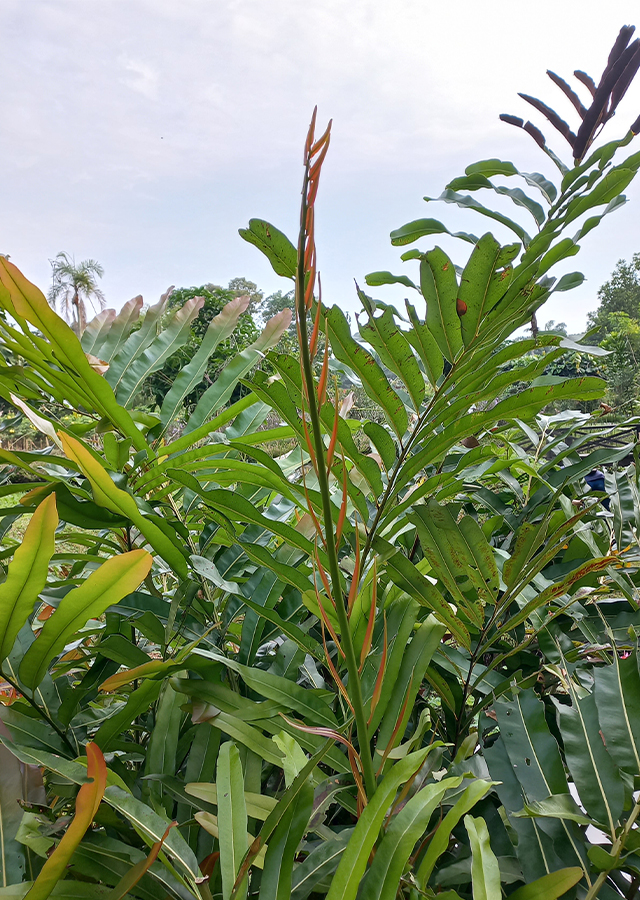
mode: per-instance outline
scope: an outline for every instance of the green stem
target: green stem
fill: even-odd
[[[302,372],[308,396],[308,410],[317,464],[318,485],[322,503],[327,553],[331,583],[348,674],[348,690],[354,711],[366,793],[371,798],[376,790],[376,781],[365,714],[360,676],[341,584],[339,565],[332,518],[331,499],[327,469],[325,463],[325,450],[308,339],[306,313],[304,301],[305,285],[304,253],[306,233],[308,164],[305,169],[298,254],[296,286],[296,308],[300,331],[300,348]]]
[[[620,853],[623,849],[627,838],[636,820],[640,814],[640,801],[636,803],[620,834],[613,843],[611,849],[610,854],[617,858]],[[600,873],[585,897],[585,900],[596,900],[599,890],[605,882],[609,873],[615,866],[608,870]]]

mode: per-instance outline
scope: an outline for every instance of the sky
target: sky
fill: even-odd
[[[561,0],[531,2],[393,0],[1,0],[0,79],[2,205],[0,249],[46,292],[50,283],[50,260],[60,251],[100,261],[106,271],[101,284],[109,305],[117,308],[136,293],[153,303],[169,285],[225,284],[238,275],[254,281],[266,294],[290,287],[237,232],[253,217],[267,219],[294,239],[297,227],[304,139],[313,107],[317,104],[319,125],[333,118],[332,138],[316,206],[316,239],[324,302],[357,310],[354,279],[362,285],[368,271],[387,270],[417,278],[416,263],[401,263],[399,249],[390,246],[389,231],[425,215],[443,220],[450,228],[482,233],[488,221],[445,204],[424,203],[423,196],[435,197],[472,162],[491,157],[512,160],[520,170],[553,174],[553,167],[528,135],[497,120],[503,112],[529,117],[544,130],[551,147],[568,161],[569,145],[516,95],[519,90],[544,99],[576,127],[574,109],[545,75],[547,67],[569,80],[574,69],[585,69],[597,82],[621,24],[640,24],[637,1],[611,0],[597,11]],[[538,319],[566,322],[571,333],[584,330],[587,312],[597,307],[597,290],[620,260],[640,251],[640,179],[627,190],[628,202],[584,240],[581,253],[557,272],[582,270],[587,278],[582,287],[551,300]],[[640,77],[626,95],[604,137],[621,137],[640,113]],[[440,241],[456,262],[465,262],[467,244]],[[370,289],[382,301],[399,299],[397,287]]]

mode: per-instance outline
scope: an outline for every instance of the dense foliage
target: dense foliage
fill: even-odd
[[[610,279],[598,291],[599,307],[589,315],[589,325],[602,348],[610,354],[604,362],[604,374],[607,381],[609,402],[620,413],[629,415],[637,412],[636,406],[640,385],[640,254],[634,254],[630,263],[620,259]]]
[[[573,167],[566,166],[534,135],[559,168],[558,183],[495,158],[474,163],[439,198],[496,221],[513,235],[505,246],[492,235],[456,234],[471,252],[459,267],[440,247],[403,253],[417,268],[416,280],[379,271],[366,277],[370,288],[399,281],[416,292],[403,312],[362,292],[357,336],[339,306],[323,306],[316,295],[315,203],[331,130],[315,136],[315,113],[306,143],[300,230],[295,247],[275,226],[256,218],[242,232],[294,286],[297,352],[273,351],[291,323],[290,310],[279,311],[249,345],[206,382],[209,360],[237,328],[250,299],[232,298],[211,318],[196,352],[187,357],[155,414],[135,406],[149,378],[188,343],[203,300],[194,296],[170,310],[166,295],[142,317],[139,299],[97,316],[79,339],[12,262],[0,258],[0,393],[50,439],[44,452],[1,452],[5,508],[0,593],[0,662],[6,686],[0,737],[0,897],[214,898],[382,900],[430,898],[632,898],[640,882],[637,781],[640,777],[638,598],[640,487],[633,447],[588,449],[578,430],[590,414],[571,410],[549,415],[550,403],[599,401],[607,386],[599,377],[548,375],[548,367],[569,351],[584,359],[603,352],[549,331],[511,340],[553,293],[581,282],[577,272],[556,280],[548,273],[615,207],[640,166],[640,154],[626,150],[637,129],[588,153],[596,129],[628,86],[629,31],[622,30],[590,109],[582,107]],[[461,191],[494,190],[533,218],[534,233]],[[430,217],[391,232],[397,247],[449,230]],[[583,480],[595,467],[620,462],[604,479],[610,511]],[[348,387],[364,391],[377,415],[354,419]],[[206,387],[175,437],[184,402],[205,378]],[[522,179],[536,195],[494,179]],[[280,424],[261,427],[272,410]],[[254,369],[266,353],[270,369]],[[284,440],[294,449],[272,452]]]

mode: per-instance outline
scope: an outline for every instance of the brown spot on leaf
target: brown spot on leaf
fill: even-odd
[[[466,314],[467,310],[467,304],[459,298],[456,301],[456,310],[459,317],[461,317]]]

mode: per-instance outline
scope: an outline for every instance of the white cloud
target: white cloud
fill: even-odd
[[[158,97],[159,75],[154,68],[140,60],[123,60],[121,64],[127,74],[121,80],[123,84],[150,100],[156,100]]]

